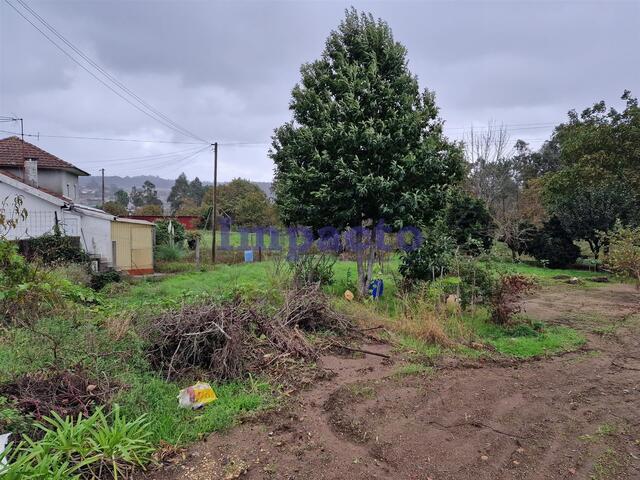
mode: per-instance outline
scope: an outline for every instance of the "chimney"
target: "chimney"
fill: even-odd
[[[25,158],[24,163],[24,169],[25,175],[24,179],[26,183],[34,187],[38,187],[38,165],[37,158],[29,157],[31,158]]]

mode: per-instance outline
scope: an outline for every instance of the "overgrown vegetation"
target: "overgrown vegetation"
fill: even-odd
[[[106,415],[102,409],[97,409],[93,414],[85,418],[81,415],[74,417],[62,417],[54,412],[34,425],[42,434],[40,439],[36,441],[25,435],[18,445],[11,445],[0,457],[5,457],[9,465],[1,471],[3,478],[8,480],[41,479],[58,479],[127,478],[135,468],[144,467],[152,461],[153,446],[149,440],[150,434],[149,423],[145,414],[131,421],[122,415],[118,406],[114,405],[112,412]]]
[[[618,224],[609,239],[609,251],[607,261],[608,265],[616,272],[624,276],[627,276],[635,280],[636,288],[640,290],[640,227],[634,228],[625,228]]]

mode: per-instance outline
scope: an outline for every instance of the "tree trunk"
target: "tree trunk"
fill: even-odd
[[[361,248],[362,244],[362,233],[357,231],[356,236],[356,241],[357,245],[356,254],[357,274],[358,278],[357,286],[358,290],[358,294],[363,297],[365,295],[365,291],[364,286],[366,278],[366,266],[364,265],[364,261],[365,253],[363,248]]]
[[[598,240],[591,239],[587,239],[587,241],[594,256],[594,260],[598,260],[600,248],[600,244]]]
[[[376,241],[374,223],[372,223],[372,227],[370,235],[368,248],[365,248],[363,241],[364,239],[362,231],[356,234],[356,240],[359,247],[356,253],[356,258],[358,277],[358,292],[361,297],[366,297],[368,293],[368,288],[373,276],[373,266],[375,261]]]

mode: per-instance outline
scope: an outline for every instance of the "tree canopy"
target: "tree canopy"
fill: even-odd
[[[448,187],[460,181],[464,173],[462,147],[448,140],[443,134],[434,93],[428,90],[420,91],[417,78],[408,70],[405,47],[394,39],[390,27],[383,21],[350,9],[337,29],[329,35],[321,58],[301,67],[301,81],[293,89],[290,107],[293,113],[293,120],[276,129],[270,154],[275,164],[274,192],[282,221],[287,225],[302,224],[316,229],[328,225],[340,229],[374,224],[383,219],[397,229],[407,225],[426,225],[444,205]],[[370,260],[358,258],[359,288],[363,293],[371,276]],[[373,247],[368,257],[373,260]]]
[[[217,194],[219,214],[230,217],[234,225],[242,227],[265,227],[273,225],[276,221],[273,205],[265,193],[255,184],[246,179],[236,178],[229,182],[218,187]],[[205,195],[205,204],[210,205],[212,197],[209,189]]]
[[[617,219],[624,224],[636,225],[640,220],[640,110],[637,100],[627,90],[622,97],[626,104],[622,112],[607,107],[603,100],[579,114],[574,111],[569,112],[569,122],[557,126],[552,140],[558,143],[560,154],[560,169],[544,178],[543,200],[550,214],[555,215],[573,238],[586,240],[597,259],[601,246],[601,232],[611,231]]]

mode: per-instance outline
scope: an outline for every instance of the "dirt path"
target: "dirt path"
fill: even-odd
[[[640,479],[640,329],[640,296],[630,286],[610,285],[588,290],[568,286],[545,290],[526,302],[527,315],[549,322],[569,324],[585,333],[589,341],[584,350],[548,359],[525,362],[479,364],[472,368],[437,369],[435,373],[402,377],[395,374],[399,365],[371,355],[360,358],[324,357],[319,364],[335,372],[333,379],[321,382],[283,408],[242,425],[225,434],[217,434],[191,448],[186,463],[155,473],[155,480],[239,478],[256,479],[490,479]],[[387,345],[369,345],[373,350],[388,351]]]

